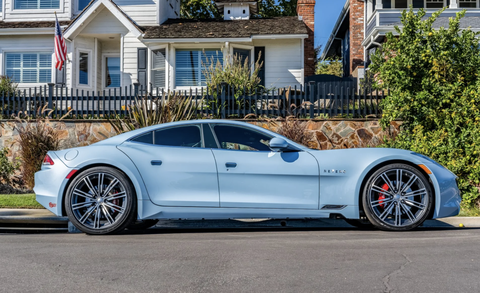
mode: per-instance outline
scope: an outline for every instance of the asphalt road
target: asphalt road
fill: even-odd
[[[400,233],[340,229],[284,230],[250,230],[178,231],[154,229],[144,233],[128,234],[112,236],[89,236],[82,234],[54,233],[15,234],[11,233],[0,234],[0,292],[346,292],[480,292],[480,229],[434,229]]]

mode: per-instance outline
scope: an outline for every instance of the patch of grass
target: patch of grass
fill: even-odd
[[[44,207],[37,202],[35,198],[35,194],[3,194],[5,195],[0,195],[0,208],[14,208],[35,209],[43,209]]]
[[[475,207],[469,207],[462,204],[460,212],[458,216],[465,217],[480,217],[480,209],[479,209]]]

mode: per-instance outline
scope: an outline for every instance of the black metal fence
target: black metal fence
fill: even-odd
[[[283,117],[292,116],[311,119],[318,118],[350,118],[377,117],[382,114],[378,103],[385,97],[385,92],[374,92],[369,89],[359,92],[353,82],[324,82],[318,83],[310,82],[304,86],[284,88],[251,94],[237,94],[227,84],[213,93],[203,89],[187,90],[171,92],[151,88],[147,90],[137,86],[133,86],[96,92],[57,87],[52,84],[43,87],[20,91],[14,94],[0,94],[1,119],[9,119],[19,115],[25,117],[34,117],[48,115],[53,118],[90,119],[99,119],[127,115],[132,105],[144,99],[164,102],[170,96],[174,94],[188,98],[195,106],[198,118],[240,118]],[[147,107],[162,106],[162,103],[146,103]]]

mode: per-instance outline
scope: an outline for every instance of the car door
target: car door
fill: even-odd
[[[219,149],[212,149],[217,164],[220,193],[220,207],[249,208],[318,209],[319,201],[319,168],[316,159],[306,151],[274,152],[268,147],[268,143],[272,136],[247,127],[223,124],[210,124],[219,144]]]
[[[219,195],[217,173],[215,161],[211,150],[205,147],[201,125],[193,124],[165,128],[143,134],[120,145],[119,149],[125,153],[136,165],[142,177],[151,200],[157,205],[172,206],[213,207],[219,207]]]

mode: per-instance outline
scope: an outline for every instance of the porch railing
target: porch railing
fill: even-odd
[[[52,84],[43,87],[24,90],[14,93],[0,93],[1,119],[8,119],[18,116],[29,117],[33,118],[47,115],[53,118],[88,119],[99,119],[110,118],[120,115],[128,115],[128,110],[142,99],[160,101],[160,103],[151,103],[152,107],[160,106],[173,94],[180,95],[190,100],[195,106],[198,118],[230,118],[235,119],[269,117],[271,118],[293,116],[310,119],[321,118],[350,118],[377,117],[382,113],[378,103],[385,97],[385,92],[373,92],[369,90],[364,90],[359,93],[354,83],[336,82],[325,82],[317,83],[311,82],[303,86],[284,88],[250,94],[235,94],[232,88],[225,85],[213,93],[203,89],[187,90],[168,92],[161,89],[150,88],[146,90],[136,85],[118,89],[105,90],[100,92],[95,92],[57,87]]]

